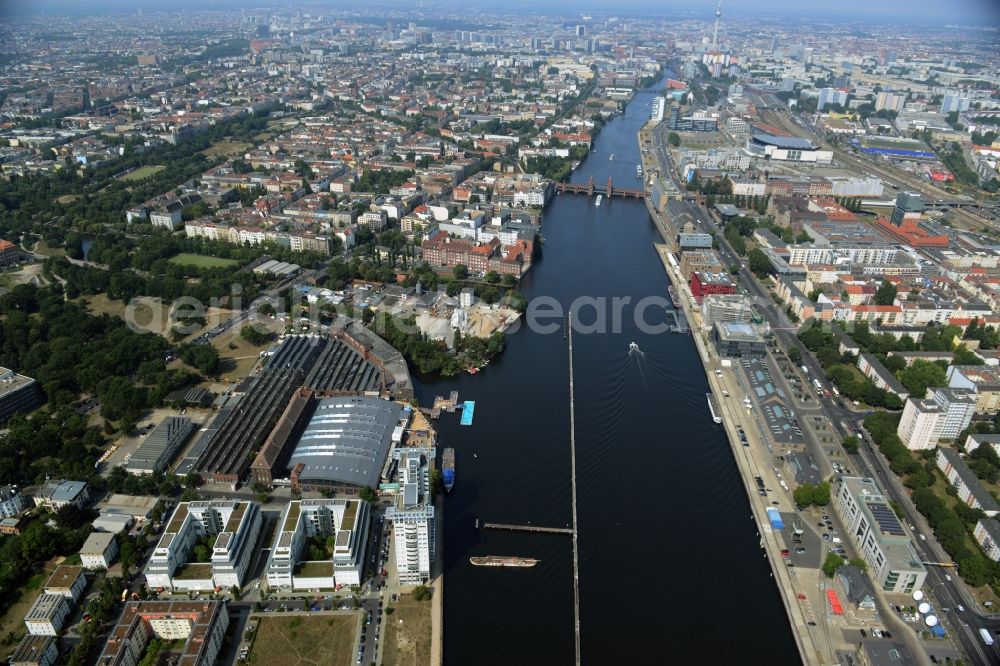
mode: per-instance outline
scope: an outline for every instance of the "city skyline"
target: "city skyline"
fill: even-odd
[[[834,5],[805,5],[797,0],[729,0],[723,3],[723,18],[735,16],[793,17],[861,20],[872,19],[886,22],[917,23],[930,20],[947,19],[959,25],[980,25],[985,29],[1000,30],[1000,4],[989,0],[956,0],[950,3],[941,3],[934,0],[892,0],[874,4],[861,0],[845,0]],[[211,0],[207,3],[194,0],[99,0],[82,5],[74,0],[11,0],[0,7],[0,16],[47,13],[89,14],[133,12],[139,9],[150,11],[252,9],[269,9],[278,10],[297,7],[318,12],[356,9],[351,3],[307,1],[275,4],[248,2],[244,0]],[[605,4],[592,0],[581,2],[558,0],[547,4],[541,13],[536,3],[525,0],[512,0],[505,7],[547,15],[591,13],[602,16],[613,16],[678,14],[688,18],[703,18],[707,21],[713,21],[716,3],[709,0],[693,4],[684,0],[663,0],[655,3],[642,0],[630,0],[617,4],[614,12],[608,12]],[[411,2],[385,2],[369,7],[375,10],[382,8],[393,10],[410,9],[416,12],[445,11],[459,4],[446,0],[415,7]],[[475,0],[462,5],[491,10],[495,5],[481,0]]]

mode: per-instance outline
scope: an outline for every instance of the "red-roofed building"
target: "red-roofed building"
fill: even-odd
[[[874,224],[878,229],[905,244],[914,247],[949,247],[949,238],[945,235],[932,235],[928,232],[915,221],[904,219],[898,227],[885,217],[879,217]]]
[[[20,259],[20,254],[17,249],[16,245],[6,240],[0,239],[0,266],[8,266],[14,264],[19,263]]]

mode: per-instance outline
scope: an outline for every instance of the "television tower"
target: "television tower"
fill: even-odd
[[[717,8],[715,14],[715,21],[712,44],[712,49],[715,50],[717,49],[717,41],[719,26],[721,15],[721,0],[718,0]]]

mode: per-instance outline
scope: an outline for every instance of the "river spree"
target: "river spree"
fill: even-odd
[[[635,323],[633,307],[624,307],[619,332],[574,334],[582,653],[584,664],[799,663],[798,654],[723,430],[711,420],[705,398],[707,384],[692,338],[683,334],[643,332]],[[571,537],[478,531],[475,521],[568,527],[571,522],[567,343],[560,324],[553,333],[532,332],[523,326],[508,337],[508,349],[479,375],[417,382],[417,395],[423,406],[452,390],[477,403],[473,426],[460,427],[457,415],[443,414],[438,426],[441,444],[456,448],[457,483],[445,506],[445,661],[451,665],[572,664],[574,653]],[[582,195],[558,195],[544,212],[544,252],[520,287],[529,300],[547,295],[566,307],[580,297],[630,297],[633,305],[646,296],[666,297],[667,279],[652,244],[660,240],[643,202],[606,198],[599,207]],[[610,175],[618,187],[639,187],[637,132],[648,117],[654,94],[644,91],[602,131],[590,156],[572,177],[582,183],[591,175],[602,186]],[[472,567],[468,560],[474,555],[514,555],[541,559],[536,568],[515,570]],[[664,323],[663,307],[646,309],[646,322]],[[595,321],[593,308],[583,308],[577,318],[582,325]],[[628,352],[633,340],[641,351]]]

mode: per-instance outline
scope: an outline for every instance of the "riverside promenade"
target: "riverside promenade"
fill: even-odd
[[[756,428],[747,427],[743,430],[750,441],[750,447],[741,446],[736,428],[749,418],[740,412],[742,401],[720,399],[724,428],[744,485],[758,530],[790,622],[800,655],[805,664],[836,664],[836,656],[828,646],[821,646],[814,636],[797,595],[796,585],[784,563],[781,552],[786,546],[781,535],[771,529],[766,510],[769,506],[770,498],[760,496],[755,488],[754,477],[768,478],[773,471],[764,454],[767,450],[767,443],[762,441]],[[735,373],[740,372],[740,366],[723,367],[704,334],[701,313],[691,305],[689,288],[680,275],[674,274],[667,258],[668,246],[657,244],[656,249],[669,278],[677,290],[712,391],[717,396],[721,396],[724,389],[733,394],[740,389]],[[815,598],[816,584],[811,584],[801,592]],[[715,375],[715,368],[722,371],[722,377]],[[662,234],[664,227],[658,222]]]

